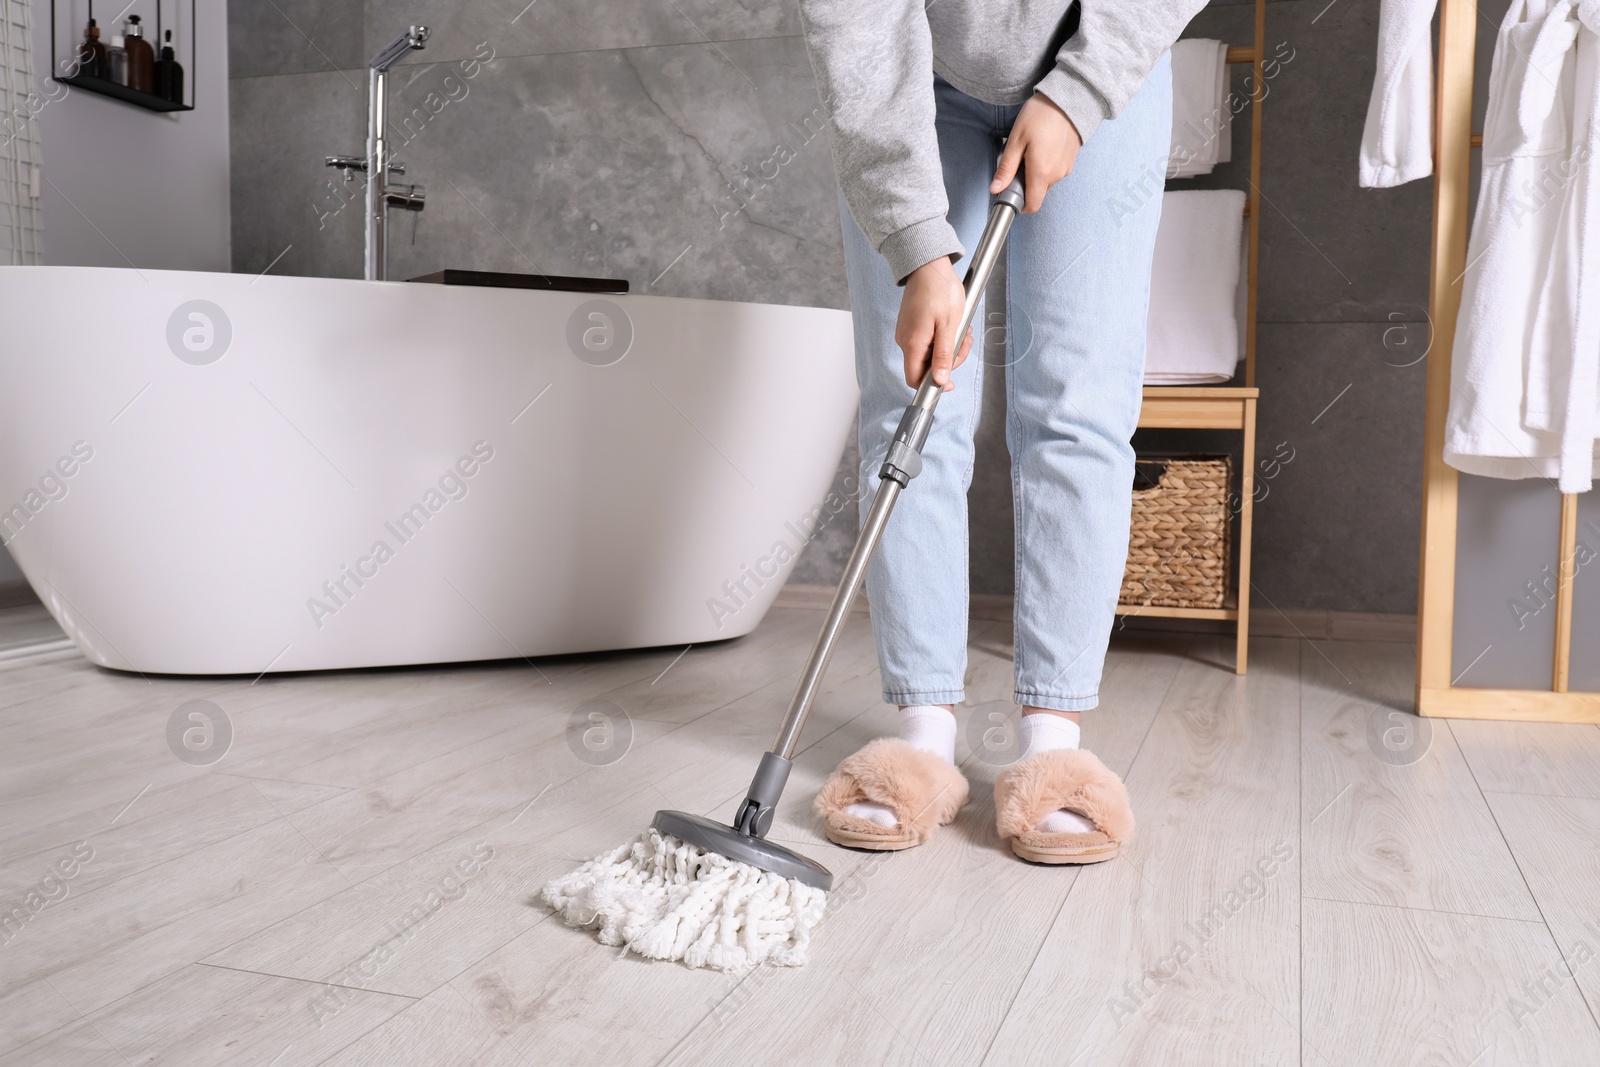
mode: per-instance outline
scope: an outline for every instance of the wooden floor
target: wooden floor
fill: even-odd
[[[899,854],[864,854],[828,846],[808,805],[835,762],[894,724],[880,697],[866,616],[853,618],[807,733],[774,835],[831,865],[838,879],[808,967],[731,976],[623,957],[551,919],[531,898],[542,881],[640,830],[659,806],[728,815],[781,716],[821,612],[776,609],[752,637],[714,646],[440,668],[199,680],[108,673],[53,645],[31,654],[23,635],[38,616],[0,621],[0,1064],[108,1064],[817,1064],[1590,1065],[1600,1063],[1600,727],[1416,720],[1390,711],[1409,706],[1411,646],[1258,639],[1247,678],[1233,676],[1228,641],[1148,634],[1114,641],[1099,709],[1085,716],[1084,743],[1126,778],[1141,830],[1120,860],[1082,870],[1027,866],[1003,850],[993,828],[992,767],[967,745],[966,719],[1009,710],[1009,627],[974,622],[961,753],[973,803],[928,845]],[[174,710],[195,700],[217,724],[205,749],[204,719],[179,719],[200,750],[168,739]]]

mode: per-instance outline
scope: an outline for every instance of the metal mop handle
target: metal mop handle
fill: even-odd
[[[933,382],[931,365],[900,421],[879,474],[881,480],[821,630],[793,696],[772,750],[765,753],[733,826],[747,835],[763,836],[769,828],[803,728],[838,639],[863,582],[869,564],[901,491],[921,471],[921,450],[931,429],[933,413],[944,389]],[[1023,203],[1023,187],[1019,176],[992,201],[987,222],[974,252],[964,281],[965,301],[955,338],[959,350],[1012,224]]]

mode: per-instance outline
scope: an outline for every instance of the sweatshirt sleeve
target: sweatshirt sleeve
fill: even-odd
[[[832,152],[843,195],[854,218],[873,246],[885,257],[898,283],[917,268],[944,255],[957,260],[965,251],[950,224],[935,129],[935,105],[932,82],[932,40],[922,0],[891,0],[865,4],[857,0],[801,0],[800,7],[806,44],[825,112],[830,115]]]
[[[1102,121],[1116,117],[1140,87],[1162,54],[1173,45],[1196,13],[1206,6],[1207,0],[1080,0],[1080,19],[1077,31],[1059,50],[1054,68],[1034,87],[1064,111],[1085,143]]]

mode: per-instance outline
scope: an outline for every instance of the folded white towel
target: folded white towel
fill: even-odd
[[[1381,0],[1380,6],[1376,72],[1359,153],[1359,185],[1365,187],[1392,187],[1432,174],[1432,22],[1437,0]]]
[[[1244,97],[1235,102],[1230,89],[1231,81],[1226,55],[1229,47],[1226,42],[1216,41],[1218,58],[1217,75],[1217,96],[1221,110],[1221,125],[1216,141],[1217,154],[1216,163],[1231,162],[1232,120],[1235,109],[1233,105],[1243,106]]]
[[[1227,44],[1221,41],[1199,38],[1187,38],[1175,42],[1172,48],[1173,119],[1167,178],[1182,178],[1209,173],[1217,163],[1231,160],[1231,109],[1228,99]]]
[[[1230,380],[1242,355],[1243,236],[1243,211],[1247,195],[1239,190],[1190,190],[1165,192],[1152,269],[1144,382],[1148,385],[1181,385],[1212,384]]]

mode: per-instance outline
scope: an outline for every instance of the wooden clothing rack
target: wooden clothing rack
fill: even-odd
[[[1573,600],[1578,520],[1578,496],[1564,493],[1560,499],[1555,549],[1554,645],[1547,688],[1496,688],[1460,686],[1452,675],[1456,634],[1459,474],[1443,460],[1455,327],[1462,296],[1469,233],[1470,151],[1482,143],[1482,135],[1472,133],[1475,37],[1479,15],[1476,0],[1441,0],[1434,110],[1433,166],[1434,184],[1429,311],[1432,329],[1427,368],[1424,446],[1422,536],[1418,605],[1416,711],[1423,716],[1600,723],[1600,692],[1569,692],[1573,631]]]
[[[1254,45],[1228,47],[1225,60],[1230,64],[1252,64],[1250,185],[1244,214],[1248,221],[1245,386],[1145,386],[1138,428],[1215,429],[1237,431],[1243,436],[1238,495],[1240,520],[1235,587],[1220,608],[1167,607],[1152,605],[1119,605],[1118,615],[1223,620],[1235,622],[1235,671],[1242,675],[1247,670],[1255,453],[1256,408],[1259,392],[1256,386],[1257,287],[1259,243],[1263,78],[1267,0],[1255,0]]]

